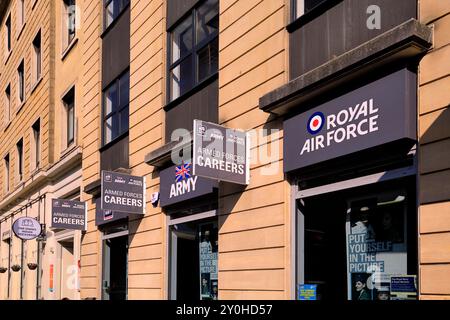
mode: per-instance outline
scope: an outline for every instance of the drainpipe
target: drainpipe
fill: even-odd
[[[21,272],[20,289],[20,300],[23,300],[23,290],[24,266],[24,242],[26,241],[22,240],[21,241]]]
[[[39,300],[40,284],[40,260],[40,255],[41,239],[38,238],[37,243],[37,260],[36,287],[36,300]],[[40,196],[38,203],[38,221],[40,224],[40,212],[41,202],[41,198]]]

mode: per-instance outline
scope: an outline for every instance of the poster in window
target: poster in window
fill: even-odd
[[[406,220],[407,205],[405,194],[393,192],[379,195],[369,198],[355,200],[349,202],[347,225],[347,253],[348,287],[349,299],[354,300],[383,300],[390,299],[390,278],[394,275],[407,273]]]
[[[199,254],[200,260],[200,274],[201,300],[216,300],[218,292],[218,272],[217,268],[218,254],[218,234],[217,227],[213,224],[208,224],[200,227],[200,233]]]

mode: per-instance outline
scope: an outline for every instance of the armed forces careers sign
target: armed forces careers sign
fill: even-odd
[[[190,163],[184,163],[178,166],[173,166],[160,172],[160,203],[161,207],[165,207],[177,203],[213,193],[215,187],[217,187],[217,182],[213,180],[192,175],[192,168]]]
[[[101,209],[121,212],[125,212],[131,214],[145,214],[145,178],[143,177],[133,176],[125,174],[113,172],[102,171],[101,190]]]
[[[87,207],[85,202],[74,201],[66,200],[52,199],[52,214],[51,227],[61,229],[77,230],[86,231],[87,229]]]
[[[250,153],[250,148],[249,137],[247,133],[242,131],[226,128],[217,124],[202,121],[198,120],[194,120],[193,165],[193,174],[197,176],[244,185],[248,185],[250,177],[250,163],[249,159]]]
[[[403,139],[416,140],[416,75],[405,69],[399,71],[310,110],[292,118],[284,122],[284,171],[288,172],[359,151],[387,143]]]

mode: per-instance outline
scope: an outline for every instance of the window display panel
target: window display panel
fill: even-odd
[[[406,300],[417,299],[417,273],[418,269],[417,244],[417,208],[414,176],[330,193],[326,193],[297,200],[297,298],[301,300]]]
[[[394,191],[358,199],[350,199],[348,203],[346,231],[347,247],[348,289],[348,293],[351,300],[389,300],[396,297],[390,295],[391,287],[391,277],[403,276],[408,274],[407,244],[407,197],[405,191]]]

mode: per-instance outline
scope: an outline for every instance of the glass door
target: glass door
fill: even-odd
[[[192,222],[173,225],[170,230],[171,248],[171,256],[170,269],[171,273],[170,294],[170,299],[195,301],[198,300],[217,300],[218,296],[218,273],[217,269],[218,249],[218,230],[216,221],[210,222]]]
[[[127,300],[127,282],[128,264],[127,266],[128,258],[128,236],[122,236],[105,239],[103,241],[103,267],[102,290],[102,300]]]

